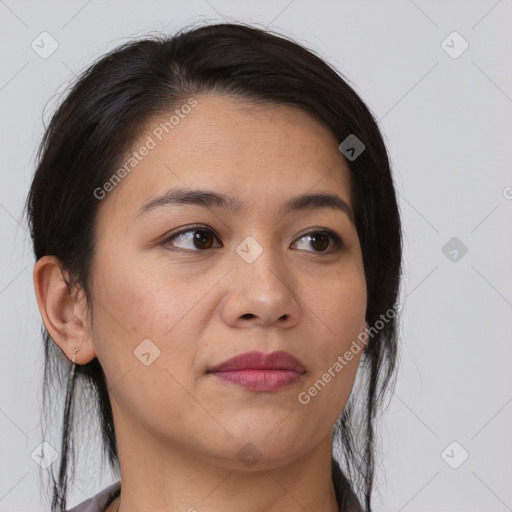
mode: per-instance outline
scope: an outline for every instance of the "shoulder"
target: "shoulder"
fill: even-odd
[[[97,494],[81,503],[66,512],[103,512],[110,503],[119,495],[121,486],[121,481],[118,481],[105,488]]]

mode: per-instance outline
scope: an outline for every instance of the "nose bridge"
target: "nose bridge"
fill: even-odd
[[[226,303],[226,317],[229,322],[235,323],[243,319],[249,319],[267,324],[271,324],[277,320],[283,318],[289,323],[295,323],[299,319],[301,311],[294,290],[291,273],[287,271],[286,265],[278,251],[272,249],[271,242],[267,236],[261,245],[255,237],[247,236],[235,249],[233,270],[234,274],[234,280],[228,294],[232,297]]]
[[[252,236],[246,237],[236,248],[236,253],[239,260],[235,259],[235,266],[240,278],[245,280],[254,287],[258,287],[262,290],[268,290],[266,292],[283,293],[283,288],[288,289],[286,285],[287,272],[278,252],[273,249],[271,238],[259,235],[258,238],[262,243]]]

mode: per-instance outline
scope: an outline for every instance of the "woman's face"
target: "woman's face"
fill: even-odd
[[[236,103],[224,96],[198,95],[196,107],[181,110],[176,125],[165,125],[173,113],[151,120],[132,149],[138,153],[137,162],[101,201],[96,228],[97,238],[92,270],[93,319],[89,339],[104,370],[109,386],[120,449],[138,450],[132,439],[137,438],[149,457],[181,453],[231,468],[241,468],[247,454],[252,455],[259,470],[290,462],[320,446],[331,446],[331,429],[349,397],[362,351],[354,352],[351,361],[344,357],[365,327],[366,288],[361,251],[356,229],[349,216],[352,208],[349,171],[333,134],[306,113],[287,106],[257,107]],[[231,357],[250,351],[285,351],[301,363],[302,371],[278,369],[233,371],[222,374],[209,371]],[[294,208],[286,209],[292,199],[305,194],[328,194],[347,204],[347,210],[307,200],[294,201]],[[230,199],[222,202],[213,196],[182,202],[171,199],[178,189],[182,198],[199,190]]]

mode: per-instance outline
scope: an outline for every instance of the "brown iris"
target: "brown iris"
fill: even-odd
[[[213,238],[212,234],[206,231],[202,230],[196,230],[193,235],[194,245],[199,249],[206,249],[210,248],[213,244]],[[208,237],[210,237],[211,241],[209,245],[207,241]],[[202,246],[198,247],[196,242],[200,243],[201,245]]]
[[[311,240],[311,243],[313,247],[322,251],[326,249],[328,247],[329,243],[329,237],[325,234],[320,234],[309,235]]]

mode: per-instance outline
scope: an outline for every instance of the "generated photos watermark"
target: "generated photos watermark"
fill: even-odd
[[[93,192],[94,197],[99,200],[105,198],[107,194],[143,160],[158,144],[164,139],[165,135],[170,133],[192,110],[198,103],[195,97],[191,96],[180,108],[175,110],[168,120],[162,122],[152,130],[152,134],[148,136],[144,143],[128,157],[121,167],[100,187],[95,188]]]
[[[349,363],[352,359],[364,349],[368,342],[368,338],[375,336],[389,321],[395,317],[396,313],[396,305],[388,309],[385,313],[380,315],[380,319],[375,322],[375,326],[370,327],[367,323],[366,329],[357,336],[357,340],[353,340],[349,349],[345,351],[343,355],[339,355],[333,363],[321,376],[315,383],[306,390],[299,393],[297,399],[303,405],[307,405],[313,397],[317,396]]]

